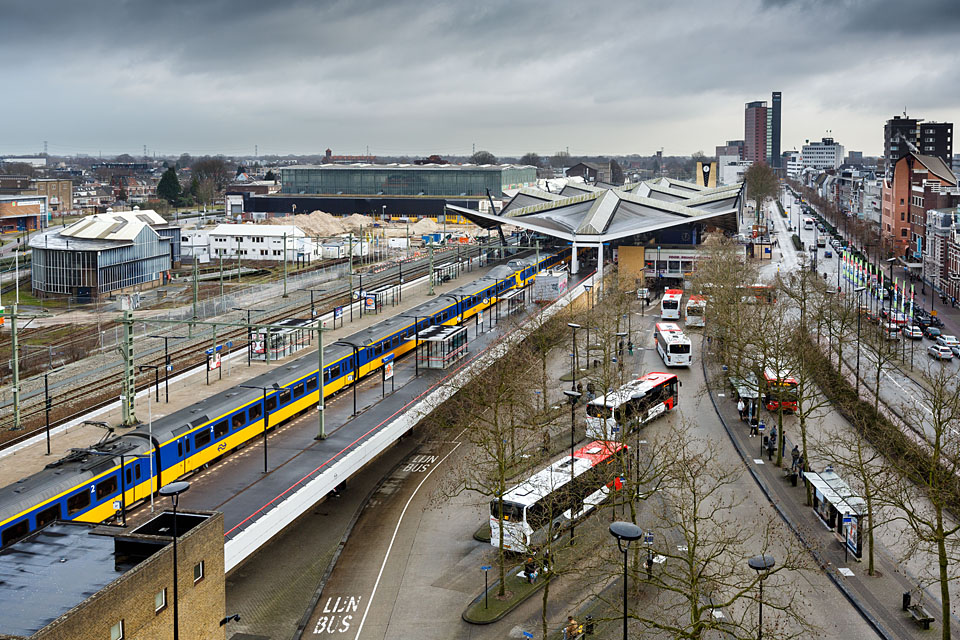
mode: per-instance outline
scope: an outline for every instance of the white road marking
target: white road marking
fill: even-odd
[[[422,486],[437,468],[451,455],[461,446],[462,442],[458,442],[454,448],[440,459],[440,461],[429,470],[417,486],[406,503],[401,513],[392,536],[376,579],[374,585],[358,627],[355,640],[359,639],[362,630],[371,605],[375,597],[380,581],[394,544],[395,540],[403,519],[412,501],[419,491]],[[457,437],[462,436],[463,430]]]

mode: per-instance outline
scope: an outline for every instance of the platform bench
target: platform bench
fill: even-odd
[[[920,604],[913,604],[907,608],[913,620],[924,629],[930,629],[930,624],[934,621],[934,617]]]

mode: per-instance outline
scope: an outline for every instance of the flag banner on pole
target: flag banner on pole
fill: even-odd
[[[914,301],[915,295],[914,286],[915,285],[911,284],[911,297],[909,307],[909,314],[912,321],[914,317]]]

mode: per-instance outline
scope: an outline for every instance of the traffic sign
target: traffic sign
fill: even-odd
[[[481,570],[485,571],[489,571],[492,567],[489,565],[483,565],[482,567],[481,565]]]

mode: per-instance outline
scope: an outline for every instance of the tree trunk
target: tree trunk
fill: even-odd
[[[939,570],[939,583],[941,595],[941,625],[942,631],[941,636],[942,640],[951,640],[951,615],[949,585],[950,581],[948,570],[949,559],[947,553],[943,519],[943,510],[941,506],[935,505],[937,516],[937,547]]]

